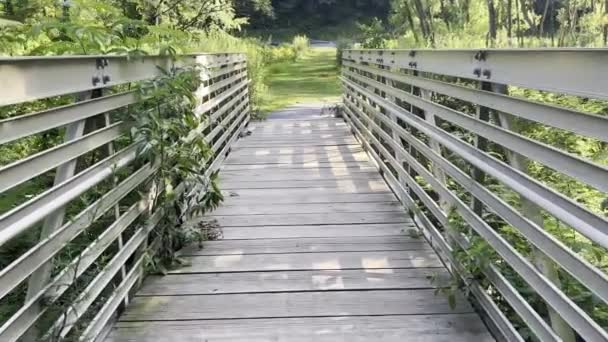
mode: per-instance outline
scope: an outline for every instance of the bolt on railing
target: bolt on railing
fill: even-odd
[[[22,156],[14,153],[0,165],[0,195],[16,199],[0,211],[0,248],[10,248],[13,259],[4,260],[0,273],[0,305],[7,316],[0,324],[0,340],[10,342],[23,337],[27,340],[59,340],[67,336],[83,341],[95,340],[128,301],[129,295],[141,282],[145,265],[159,246],[161,233],[157,226],[164,214],[162,208],[154,209],[153,185],[148,184],[159,168],[158,163],[142,157],[142,142],[129,137],[129,124],[122,119],[127,115],[151,110],[131,87],[143,81],[152,81],[180,67],[196,67],[201,86],[195,90],[197,123],[188,136],[203,136],[209,150],[201,177],[207,179],[217,170],[249,118],[247,62],[244,54],[203,54],[177,57],[153,56],[134,58],[112,56],[28,57],[0,59],[0,110],[9,117],[0,120],[0,149],[4,152],[18,150],[22,142],[40,144],[40,149]],[[176,193],[186,188],[183,181]],[[63,135],[63,141],[49,138]]]
[[[608,116],[584,112],[592,104],[606,113],[608,106],[608,49],[539,49],[529,50],[344,50],[342,72],[345,117],[370,154],[376,159],[392,189],[409,209],[422,231],[452,271],[457,285],[469,293],[497,335],[509,341],[522,341],[534,336],[542,341],[574,341],[577,335],[587,341],[608,341],[603,315],[608,314],[608,276],[605,271],[608,242],[608,222],[606,218],[608,183],[607,157]],[[571,147],[581,143],[588,144],[584,154]],[[567,101],[577,105],[577,110],[559,105]],[[570,192],[571,187],[586,193]],[[548,100],[540,102],[529,98]]]

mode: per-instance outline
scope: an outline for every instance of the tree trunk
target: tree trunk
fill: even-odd
[[[406,3],[405,6],[406,12],[405,14],[416,43],[420,42],[419,41],[419,36],[417,31],[415,25],[412,13],[412,10],[409,3]]]
[[[507,0],[507,38],[508,36],[509,45],[511,45],[512,33],[512,0]]]
[[[477,106],[476,111],[476,118],[481,121],[488,122],[489,120],[490,112],[489,108],[482,106]],[[488,147],[488,140],[484,137],[478,134],[474,137],[474,144],[476,148],[482,151],[487,151]],[[471,207],[474,213],[480,217],[483,217],[483,203],[475,197],[472,197],[471,202]],[[476,167],[473,167],[471,171],[471,175],[474,180],[480,184],[484,184],[486,179],[485,174],[483,171]],[[487,91],[491,91],[491,83],[487,82],[480,82],[479,86],[481,90]]]
[[[423,36],[427,42],[430,41],[431,35],[430,28],[427,20],[426,11],[421,1],[422,0],[413,0],[414,4],[420,23],[421,29]]]
[[[516,2],[516,13],[517,27],[516,34],[518,42],[519,47],[523,47],[524,43],[522,34],[521,29],[520,11],[521,5],[520,0],[515,0]]]
[[[521,10],[522,16],[528,25],[530,29],[530,33],[533,35],[537,35],[538,29],[537,25],[534,20],[530,17],[530,13],[529,11],[530,9],[533,13],[533,9],[532,6],[528,4],[527,0],[520,0]]]
[[[12,2],[12,0],[6,0],[4,6],[4,11],[7,17],[11,19],[14,19],[15,14],[14,12],[14,8]]]
[[[464,23],[468,23],[470,20],[470,0],[463,0],[462,5],[462,12],[464,15]]]
[[[488,12],[488,20],[489,26],[488,37],[488,41],[486,45],[490,47],[494,47],[496,42],[497,34],[497,17],[496,8],[493,0],[487,0]]]
[[[607,21],[605,25],[604,23],[603,34],[603,44],[604,46],[608,46],[608,23]],[[608,0],[605,0],[604,7],[605,18],[607,15],[608,17]]]
[[[545,4],[542,16],[541,16],[538,33],[538,37],[541,38],[543,35],[545,22],[550,4],[552,3],[552,0],[545,0]]]
[[[445,5],[445,0],[440,0],[440,10],[442,19],[445,23],[448,30],[450,29],[450,23],[446,6]]]

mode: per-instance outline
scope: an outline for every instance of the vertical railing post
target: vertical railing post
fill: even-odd
[[[481,121],[488,122],[490,117],[490,109],[486,107],[482,106],[476,106],[476,118]],[[474,135],[474,146],[482,151],[486,151],[488,147],[488,143],[487,139],[479,135]],[[471,207],[474,213],[479,216],[482,216],[483,210],[483,203],[475,197],[472,197],[471,202]],[[479,183],[483,184],[485,180],[485,173],[474,166],[471,171],[471,175],[474,180]],[[492,91],[492,83],[483,81],[479,85],[480,89],[486,91]]]
[[[41,266],[31,274],[29,278],[25,300],[26,303],[33,298],[49,284],[54,264],[53,258]],[[59,229],[63,224],[65,217],[65,207],[62,207],[46,217],[43,223],[39,239],[41,241],[47,238]],[[74,176],[79,158],[75,158],[57,167],[53,184],[55,186],[68,180]],[[64,142],[68,142],[79,138],[84,135],[86,124],[92,119],[83,119],[67,125],[64,135]],[[80,93],[76,97],[76,102],[84,101],[98,96],[96,91]],[[34,341],[38,339],[38,330],[33,326],[27,333],[26,340],[30,340]],[[35,303],[35,311],[41,311],[39,303]]]
[[[445,187],[446,185],[446,175],[444,171],[438,166],[431,162],[431,171],[435,178]],[[442,155],[441,146],[435,139],[429,137],[429,147],[439,155]],[[426,121],[433,125],[433,126],[437,126],[437,121],[435,115],[430,111],[423,111],[425,121]],[[433,92],[425,89],[420,89],[420,97],[425,100],[432,101]],[[438,194],[440,207],[442,209],[447,213],[448,209],[448,203],[441,194]]]
[[[532,260],[537,269],[559,288],[562,288],[557,265],[544,253],[534,246],[532,246]],[[552,327],[563,342],[575,342],[576,338],[573,330],[555,310],[551,306],[546,305]],[[519,198],[522,215],[539,227],[544,228],[544,220],[541,208],[533,202],[520,195]],[[507,151],[506,155],[508,163],[515,169],[525,174],[528,174],[528,163],[525,157],[515,151]],[[503,112],[493,111],[496,116],[496,120],[501,127],[512,132],[515,127],[512,116]],[[508,86],[500,84],[492,84],[490,91],[502,94],[508,94]]]

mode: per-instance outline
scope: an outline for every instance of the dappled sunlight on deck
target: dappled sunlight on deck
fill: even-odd
[[[223,240],[206,242],[202,249],[191,246],[180,252],[186,266],[170,271],[169,275],[148,280],[109,338],[107,342],[127,342],[130,335],[146,342],[173,342],[169,335],[213,341],[326,341],[425,341],[441,335],[454,342],[492,341],[481,321],[464,298],[458,296],[456,308],[449,308],[447,297],[434,295],[437,284],[429,282],[429,277],[449,277],[443,265],[425,240],[409,237],[408,230],[415,228],[410,218],[342,121],[326,117],[300,121],[288,120],[271,120],[256,124],[251,135],[239,143],[226,161],[220,176],[225,196],[224,205],[208,215],[208,220],[216,220],[222,231]]]

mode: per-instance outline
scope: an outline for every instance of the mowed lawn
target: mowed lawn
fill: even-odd
[[[298,61],[277,63],[269,66],[267,78],[268,91],[261,105],[261,111],[265,114],[299,103],[322,102],[332,103],[338,101],[341,93],[338,77],[338,69],[336,65],[336,48],[312,48]]]

